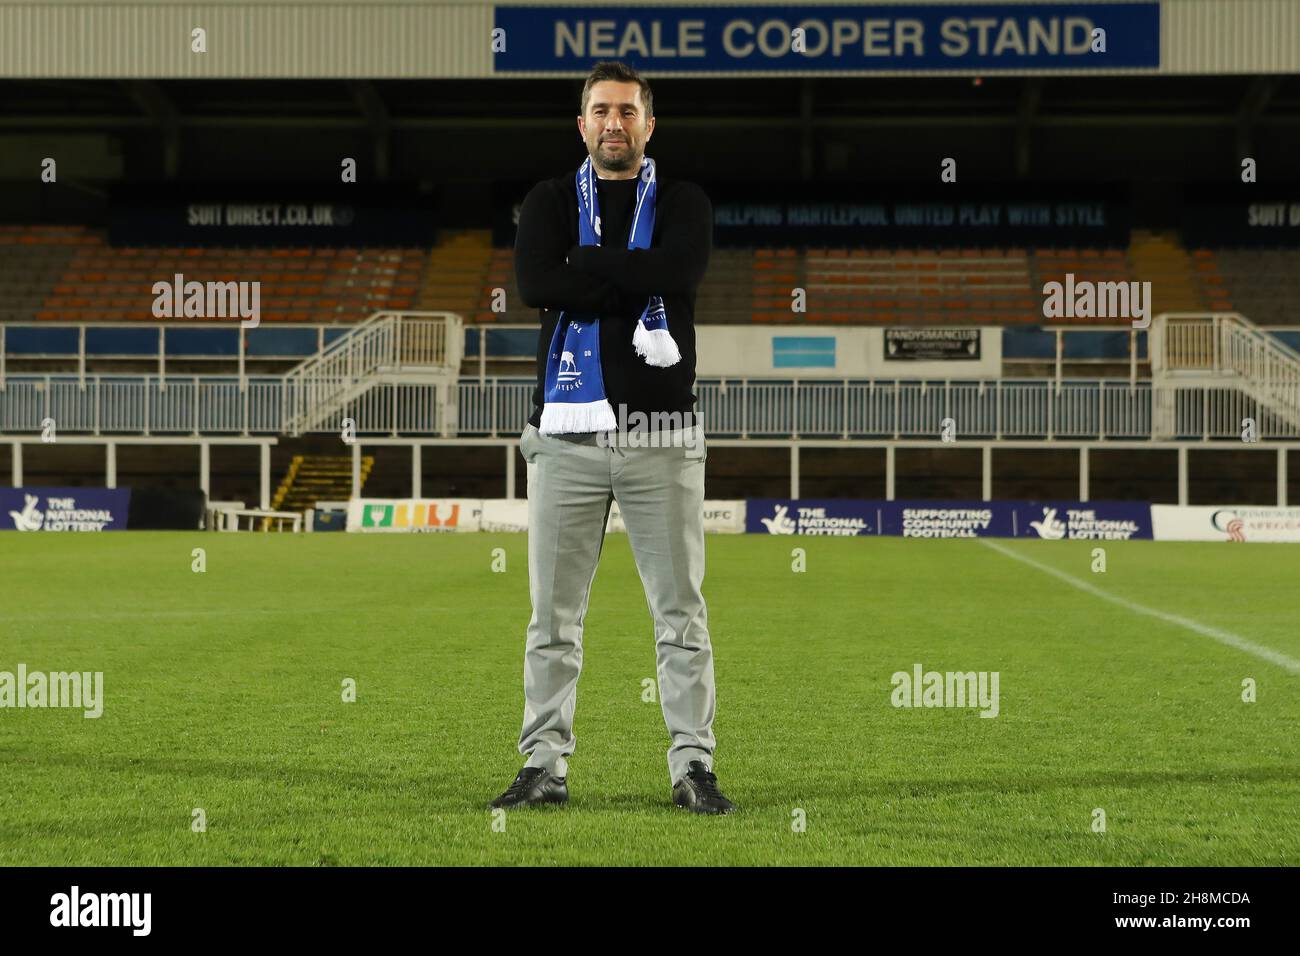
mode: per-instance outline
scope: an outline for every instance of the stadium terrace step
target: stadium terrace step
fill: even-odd
[[[493,288],[502,286],[502,282],[491,282],[490,278],[494,265],[494,251],[491,244],[491,232],[487,230],[463,230],[445,233],[427,257],[424,279],[416,303],[416,309],[450,310],[465,314],[489,309]],[[516,300],[515,296],[508,294],[507,301]]]
[[[348,456],[293,456],[285,477],[278,487],[272,502],[272,511],[301,511],[314,507],[317,501],[345,501],[352,497],[352,459]],[[360,486],[364,487],[366,480],[374,466],[374,456],[362,455],[360,463]]]
[[[1197,278],[1194,261],[1174,234],[1135,230],[1132,235],[1129,252],[1129,261],[1132,273],[1140,281],[1150,281],[1152,293],[1151,313],[1166,312],[1201,312],[1206,310],[1207,305]]]

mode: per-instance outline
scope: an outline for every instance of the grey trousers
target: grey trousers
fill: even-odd
[[[533,613],[527,631],[524,671],[525,708],[519,747],[528,767],[541,766],[562,777],[567,775],[567,758],[574,750],[573,720],[582,656],[583,625],[612,501],[618,501],[650,610],[656,642],[658,694],[671,743],[668,755],[670,783],[683,777],[692,759],[713,768],[715,692],[712,652],[701,586],[704,574],[703,500],[706,451],[702,427],[660,433],[659,438],[677,436],[677,447],[634,447],[598,440],[597,434],[544,436],[530,423],[521,435],[520,448],[527,465],[529,577]]]

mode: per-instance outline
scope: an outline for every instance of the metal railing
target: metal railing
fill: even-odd
[[[239,375],[86,374],[83,355],[75,374],[6,374],[0,392],[0,432],[40,431],[51,421],[56,431],[95,434],[298,434],[304,431],[338,429],[343,417],[353,417],[362,431],[446,433],[456,420],[450,386],[458,377],[463,345],[460,315],[449,312],[380,312],[359,324],[283,376],[250,376],[243,373],[242,353]]]
[[[138,363],[149,360],[155,363],[157,375],[166,376],[168,361],[224,363],[234,366],[231,373],[244,377],[246,359],[274,362],[299,362],[324,351],[339,337],[358,327],[354,322],[320,323],[264,323],[256,327],[245,328],[241,323],[217,324],[212,321],[172,321],[154,323],[130,322],[81,322],[53,321],[0,323],[0,393],[7,387],[7,364],[12,360],[75,363],[78,376],[86,377],[89,363]],[[61,331],[75,339],[74,348],[45,351],[11,348],[11,339],[34,335],[58,339]],[[127,342],[118,339],[119,351],[105,350],[103,345],[91,348],[90,337],[104,338],[106,334],[121,333],[136,341],[145,336],[154,337],[148,349],[119,350]],[[174,351],[172,346],[177,336],[199,331],[206,339],[225,347],[196,351]],[[309,348],[298,348],[290,353],[279,352],[263,345],[267,338],[300,340],[310,337],[313,343]]]
[[[45,421],[52,421],[57,432],[100,434],[126,433],[147,435],[173,433],[218,434],[282,432],[284,421],[284,381],[279,377],[154,376],[90,375],[83,381],[75,375],[11,375],[6,392],[0,398],[0,433],[40,432]]]
[[[402,313],[380,312],[369,318],[317,355],[305,361],[283,377],[287,398],[285,430],[293,435],[314,429],[341,416],[340,412],[350,401],[376,389],[380,375],[414,371],[439,372],[451,379],[459,374],[460,347],[452,345],[462,341],[460,316],[441,312]]]
[[[957,438],[1064,440],[1179,438],[1240,440],[1242,418],[1255,418],[1260,438],[1298,438],[1300,428],[1256,397],[1230,384],[1159,391],[1149,383],[1130,384],[1127,380],[1068,380],[1034,379],[993,381],[791,380],[714,379],[696,383],[697,405],[707,433],[713,437],[938,439],[947,418]],[[295,395],[283,376],[249,377],[243,389],[237,377],[88,375],[84,384],[72,375],[11,375],[7,392],[0,394],[0,434],[35,433],[50,418],[60,432],[101,434],[287,434]],[[517,437],[530,414],[534,379],[490,378],[485,380],[460,378],[445,396],[446,385],[377,381],[319,417],[307,431],[338,432],[344,417],[354,418],[359,435]],[[1156,437],[1152,414],[1163,411],[1170,425]]]
[[[890,380],[752,380],[747,378],[697,381],[697,407],[708,435],[718,437],[849,438],[880,437],[938,438],[945,418],[952,418],[955,434],[996,438],[1147,437],[1150,429],[1150,388],[1145,383],[1133,386],[1126,381],[1067,382],[1060,387],[1050,379],[983,382],[933,382]],[[531,407],[533,380],[489,378],[483,386],[476,379],[461,379],[459,433],[495,435],[520,431]]]
[[[1158,389],[1182,390],[1184,383],[1204,384],[1207,379],[1229,382],[1293,425],[1300,426],[1300,354],[1237,313],[1201,314],[1174,313],[1156,316],[1152,355],[1153,380]]]
[[[1239,376],[1248,391],[1257,392],[1259,397],[1268,402],[1279,412],[1300,424],[1300,355],[1273,337],[1232,318],[1220,316],[1218,360],[1221,366]]]

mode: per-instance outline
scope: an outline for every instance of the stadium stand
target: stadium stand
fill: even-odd
[[[374,249],[288,248],[279,249],[111,247],[101,231],[72,227],[3,226],[0,232],[0,320],[19,322],[60,321],[105,322],[152,321],[153,284],[179,273],[198,281],[260,281],[261,320],[269,323],[358,321],[378,310],[412,308],[428,265],[428,251],[423,249]]]
[[[1135,231],[1128,249],[955,249],[715,248],[697,299],[698,321],[711,324],[776,323],[917,325],[962,323],[1022,327],[1042,324],[1042,286],[1070,274],[1098,282],[1151,281],[1154,312],[1242,311],[1260,324],[1285,324],[1300,311],[1300,251],[1284,249],[1185,249],[1176,233]],[[493,248],[489,229],[447,230],[434,248],[348,249],[312,248],[279,249],[111,247],[102,231],[83,226],[0,225],[0,322],[154,322],[152,284],[178,272],[201,281],[261,281],[261,320],[267,323],[352,323],[381,310],[449,310],[464,315],[469,324],[530,324],[537,316],[523,304],[515,285],[512,248]],[[791,289],[806,290],[806,310],[791,311]],[[1057,324],[1107,324],[1111,318],[1062,318]],[[505,291],[505,311],[492,310],[497,289]]]
[[[1199,249],[1194,252],[1198,276],[1212,308],[1218,311],[1240,311],[1262,325],[1295,323],[1300,313],[1300,252],[1294,249],[1256,248],[1226,248],[1217,250]]]
[[[803,280],[808,292],[809,306],[804,322],[916,324],[962,322],[1015,324],[1035,321],[1042,301],[1031,296],[1025,251],[969,249],[933,251],[810,249],[803,258]],[[784,270],[779,257],[767,283],[755,285],[755,321],[789,321],[790,301],[788,286],[783,290]],[[765,258],[757,256],[756,266]]]
[[[1259,314],[1261,324],[1281,324],[1300,310],[1300,252],[1270,249],[1265,255],[1236,250],[1187,252],[1175,233],[1135,231],[1129,248],[965,249],[946,250],[791,248],[715,249],[697,298],[697,319],[708,324],[778,323],[915,325],[959,322],[1020,327],[1042,324],[1042,287],[1049,281],[1064,281],[1067,274],[1097,282],[1151,281],[1154,312],[1240,311]],[[531,323],[536,315],[522,305],[514,285],[512,249],[491,249],[489,266],[476,309],[465,312],[481,323]],[[431,280],[444,290],[442,302],[454,297],[468,260],[442,260],[430,269]],[[1054,319],[1055,324],[1104,325],[1115,322],[1111,317]],[[791,289],[806,289],[806,312],[791,311]],[[493,288],[506,290],[506,312],[491,312]]]

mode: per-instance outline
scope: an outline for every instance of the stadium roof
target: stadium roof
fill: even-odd
[[[641,0],[636,6],[592,4],[494,4],[453,0],[432,3],[338,0],[260,3],[243,0],[209,0],[199,3],[114,3],[107,0],[0,0],[0,77],[208,78],[470,78],[578,75],[589,62],[614,55],[652,72],[688,75],[766,75],[1125,74],[1300,73],[1300,4],[1292,0],[1141,0],[1120,4],[1102,0],[1039,0],[1030,8],[1021,0],[981,4],[979,13],[966,13],[964,0],[922,0],[903,7],[891,2],[860,4],[684,4]],[[1109,45],[1105,51],[1087,50],[1085,22],[1106,25]],[[796,26],[806,29],[806,48],[790,51],[787,31]],[[206,31],[206,52],[193,52],[188,39],[196,25]],[[505,49],[493,47],[493,28],[504,29]]]

